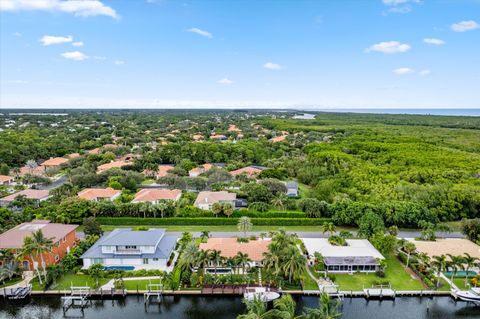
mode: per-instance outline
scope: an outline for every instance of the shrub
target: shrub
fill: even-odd
[[[383,278],[385,277],[385,273],[384,270],[380,269],[376,271],[375,274],[377,277]]]

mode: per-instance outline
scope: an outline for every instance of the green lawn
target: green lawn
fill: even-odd
[[[88,275],[67,274],[63,276],[58,280],[57,279],[57,284],[50,286],[49,290],[70,290],[70,286],[88,286],[92,288],[95,286],[94,280],[93,282]],[[36,278],[32,283],[33,290],[43,290],[40,285]],[[99,286],[100,286],[106,283],[111,279],[108,278],[103,278],[99,280]]]
[[[386,276],[382,278],[377,277],[374,273],[356,273],[352,275],[346,274],[334,274],[335,278],[335,283],[339,286],[339,290],[351,291],[349,290],[359,291],[365,288],[369,288],[379,282],[389,282],[394,290],[420,290],[424,289],[423,285],[419,280],[412,278],[410,274],[406,272],[403,265],[400,262],[395,256],[386,256],[387,267],[385,272]]]
[[[7,287],[12,285],[16,285],[15,284],[22,281],[22,277],[20,276],[16,276],[18,277],[13,278],[10,280],[6,281],[2,284],[0,284],[0,288]]]
[[[302,198],[306,198],[310,197],[311,187],[305,184],[299,183],[298,182],[299,192],[299,196]]]
[[[319,288],[317,284],[310,276],[306,270],[303,275],[304,279],[304,285],[303,289],[306,290],[318,290]]]
[[[453,280],[454,283],[458,288],[463,290],[463,289],[467,290],[471,288],[471,282],[470,280],[471,278],[468,279],[466,287],[465,284],[465,278],[463,277],[454,277]]]
[[[164,228],[171,232],[199,232],[203,231],[220,232],[238,232],[236,225],[209,226],[185,225],[187,226],[177,225],[141,225],[148,228]],[[283,228],[290,232],[310,231],[314,231],[321,232],[321,226],[253,226],[252,231],[258,232],[262,232],[277,231],[281,228]],[[116,228],[135,228],[141,226],[123,225],[102,225],[102,229],[105,231],[110,231]],[[342,227],[337,227],[337,231],[346,230],[350,231],[353,229]],[[80,231],[83,229],[80,227],[76,230]]]
[[[148,284],[160,284],[162,280],[158,279],[154,279],[148,280],[149,279],[145,279],[143,280],[124,280],[125,288],[125,289],[130,290],[137,290],[137,286],[138,286],[138,290],[148,290],[147,287]]]
[[[154,184],[156,181],[153,179],[148,179],[144,180],[141,184],[144,186],[146,186]]]

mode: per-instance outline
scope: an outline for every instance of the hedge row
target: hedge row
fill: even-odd
[[[101,224],[106,225],[200,225],[204,226],[219,225],[236,225],[238,222],[238,218],[223,218],[217,217],[206,218],[202,217],[192,218],[182,218],[178,217],[166,218],[142,218],[120,217],[111,218],[99,217],[95,219]],[[328,218],[251,218],[251,222],[255,225],[289,226],[304,226],[321,225],[331,220]]]
[[[240,217],[245,216],[253,218],[305,218],[307,217],[305,213],[300,211],[274,211],[260,212],[242,209],[234,211],[231,217],[236,218]],[[210,211],[193,211],[195,212],[190,211],[186,212],[187,211],[181,211],[177,213],[176,217],[186,218],[190,217],[195,218],[201,217],[208,218],[214,217],[214,214]],[[217,217],[225,218],[224,214]]]

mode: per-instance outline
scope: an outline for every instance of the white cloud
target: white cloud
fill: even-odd
[[[382,0],[383,4],[384,4],[390,8],[386,12],[404,14],[411,12],[413,9],[411,4],[422,4],[422,0]]]
[[[419,73],[419,75],[424,76],[430,75],[431,74],[431,70],[425,69],[423,71],[422,69]]]
[[[197,28],[191,28],[184,31],[195,33],[204,37],[211,38],[213,38],[213,36],[210,32]]]
[[[463,21],[451,25],[451,29],[456,32],[463,32],[473,30],[480,28],[480,25],[476,22],[472,20],[467,20],[469,21]]]
[[[402,4],[409,2],[409,0],[382,0],[382,2],[386,5],[394,6]]]
[[[398,68],[392,71],[396,74],[399,75],[404,75],[413,74],[415,71],[413,69],[406,67],[401,67],[403,68]]]
[[[444,45],[445,43],[446,42],[440,39],[434,38],[425,38],[423,41],[428,44],[435,45]]]
[[[22,33],[18,32],[14,32],[13,35],[17,37],[21,37],[22,35]]]
[[[365,52],[381,52],[387,54],[402,53],[406,52],[411,49],[411,46],[407,44],[403,44],[397,41],[388,41],[386,42],[381,42],[373,45],[366,49],[365,48]]]
[[[278,64],[270,62],[268,62],[264,64],[263,67],[267,69],[274,70],[278,70],[282,68],[282,66]]]
[[[114,9],[104,4],[98,0],[0,0],[0,11],[19,11],[26,10],[33,11],[37,10],[39,11],[62,12],[84,17],[95,16],[100,15],[109,16],[116,19],[119,17]]]
[[[233,81],[227,78],[224,78],[218,81],[219,84],[230,85],[234,83]]]
[[[125,61],[121,60],[115,60],[114,63],[116,65],[121,65],[125,64]]]
[[[93,58],[96,60],[106,60],[106,57],[102,56],[94,56]]]
[[[76,47],[81,47],[85,44],[81,41],[76,41],[78,42],[73,42],[72,45]]]
[[[38,41],[42,42],[43,45],[46,46],[57,44],[66,43],[72,42],[73,40],[72,36],[65,36],[67,37],[61,36],[53,36],[45,35]]]
[[[78,61],[82,61],[88,59],[88,56],[81,52],[77,51],[73,51],[71,52],[66,52],[61,54],[61,56],[67,59]]]

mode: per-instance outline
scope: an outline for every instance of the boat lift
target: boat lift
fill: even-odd
[[[156,284],[148,283],[146,289],[147,287],[147,292],[144,293],[144,302],[145,306],[149,305],[151,303],[156,303],[160,304],[161,301],[163,297],[163,284]]]
[[[70,296],[65,296],[61,298],[62,302],[63,314],[65,315],[69,309],[80,309],[83,315],[84,308],[88,307],[89,303],[88,299],[91,295],[91,288],[88,286],[73,286],[73,284],[70,288],[71,292],[70,291]]]

